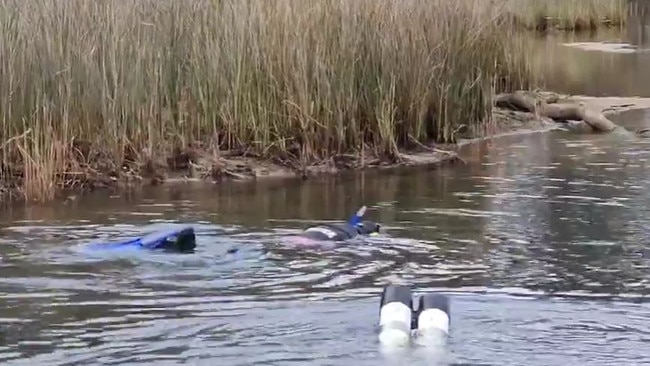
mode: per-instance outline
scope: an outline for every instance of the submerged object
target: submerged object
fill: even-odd
[[[412,336],[417,344],[429,346],[443,346],[449,336],[450,318],[448,297],[442,294],[424,294],[418,300],[418,308],[414,310],[412,296],[410,287],[403,285],[387,285],[382,292],[380,303],[379,326],[379,340],[382,345],[403,347],[409,344]]]
[[[141,237],[133,238],[121,241],[98,243],[94,243],[87,246],[86,249],[97,250],[136,250],[140,249],[147,250],[159,250],[182,253],[192,253],[196,247],[196,241],[194,229],[190,226],[182,226],[177,228],[169,228],[152,232]]]

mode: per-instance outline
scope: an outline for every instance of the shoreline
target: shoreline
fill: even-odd
[[[109,176],[96,172],[88,174],[84,186],[60,189],[54,201],[69,197],[103,189],[122,189],[157,185],[182,184],[186,182],[206,182],[216,184],[223,181],[253,181],[267,179],[309,179],[326,175],[335,175],[348,171],[361,171],[371,169],[392,169],[411,166],[431,166],[435,167],[465,163],[456,151],[466,146],[506,136],[549,132],[562,126],[558,122],[526,112],[512,111],[494,107],[489,131],[466,136],[460,136],[456,143],[441,145],[415,143],[412,147],[400,149],[399,158],[390,160],[383,158],[369,151],[353,154],[337,154],[321,161],[302,166],[298,161],[288,159],[282,160],[278,157],[266,158],[248,155],[242,152],[233,152],[221,151],[217,154],[198,149],[179,151],[174,155],[165,157],[166,164],[148,162],[141,167],[144,174],[124,172],[119,176]],[[596,97],[580,95],[558,95],[566,102],[578,103],[607,115],[642,109],[650,109],[650,98],[634,97]],[[4,189],[2,201],[26,201],[19,198],[20,186],[10,189]]]

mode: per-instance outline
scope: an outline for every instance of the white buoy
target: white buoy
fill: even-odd
[[[444,345],[449,335],[450,322],[449,307],[449,300],[445,295],[439,294],[427,294],[419,297],[419,305],[416,314],[417,317],[415,327],[416,343],[421,345],[432,346],[437,346]]]
[[[410,288],[407,286],[390,285],[384,288],[381,299],[379,321],[379,340],[382,345],[403,347],[410,343],[413,316],[412,309],[412,297]]]

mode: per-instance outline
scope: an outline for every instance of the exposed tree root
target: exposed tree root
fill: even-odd
[[[601,113],[590,109],[581,104],[573,103],[561,103],[557,95],[534,95],[533,93],[522,91],[515,91],[514,93],[506,94],[502,94],[496,97],[496,107],[522,111],[536,114],[542,117],[549,118],[557,122],[578,121],[584,123],[591,131],[599,133],[608,133],[621,128]]]

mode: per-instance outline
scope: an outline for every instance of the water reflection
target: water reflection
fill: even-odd
[[[623,30],[616,28],[599,30],[591,33],[571,34],[558,34],[533,40],[527,35],[523,41],[531,47],[529,61],[538,73],[540,81],[544,87],[562,93],[597,96],[631,96],[650,97],[650,84],[645,81],[650,79],[650,6],[650,2],[643,0],[629,0],[631,4],[631,13],[628,22]],[[582,42],[612,43],[628,43],[639,47],[637,52],[609,50],[601,51],[585,51],[577,47],[570,47],[565,44]]]
[[[626,28],[626,33],[627,37],[631,43],[646,48],[650,45],[650,2],[643,0],[628,0],[630,5],[630,14]]]
[[[533,41],[530,62],[538,73],[540,81],[545,88],[561,93],[596,96],[629,96],[650,97],[650,85],[645,81],[650,79],[650,52],[644,51],[625,53],[610,51],[585,51],[578,47],[571,47],[564,44],[584,42],[632,42],[626,37],[622,37],[618,31],[602,31],[593,35],[583,35],[571,36],[567,35],[550,37]]]
[[[512,286],[513,282],[520,286],[542,290],[546,292],[565,291],[601,292],[611,294],[634,292],[641,294],[648,293],[644,285],[648,263],[644,257],[645,223],[647,219],[647,196],[642,192],[630,188],[645,178],[646,163],[624,153],[640,148],[624,140],[616,141],[604,136],[587,136],[559,139],[551,135],[539,136],[545,143],[516,145],[514,150],[502,150],[490,156],[495,162],[494,172],[503,171],[515,164],[519,165],[514,179],[494,180],[495,174],[490,175],[493,179],[491,186],[492,195],[500,198],[491,200],[492,209],[517,213],[511,220],[492,219],[489,231],[517,236],[506,240],[495,249],[489,266],[501,272],[495,280],[505,286]],[[522,255],[527,258],[523,264],[518,257]]]

